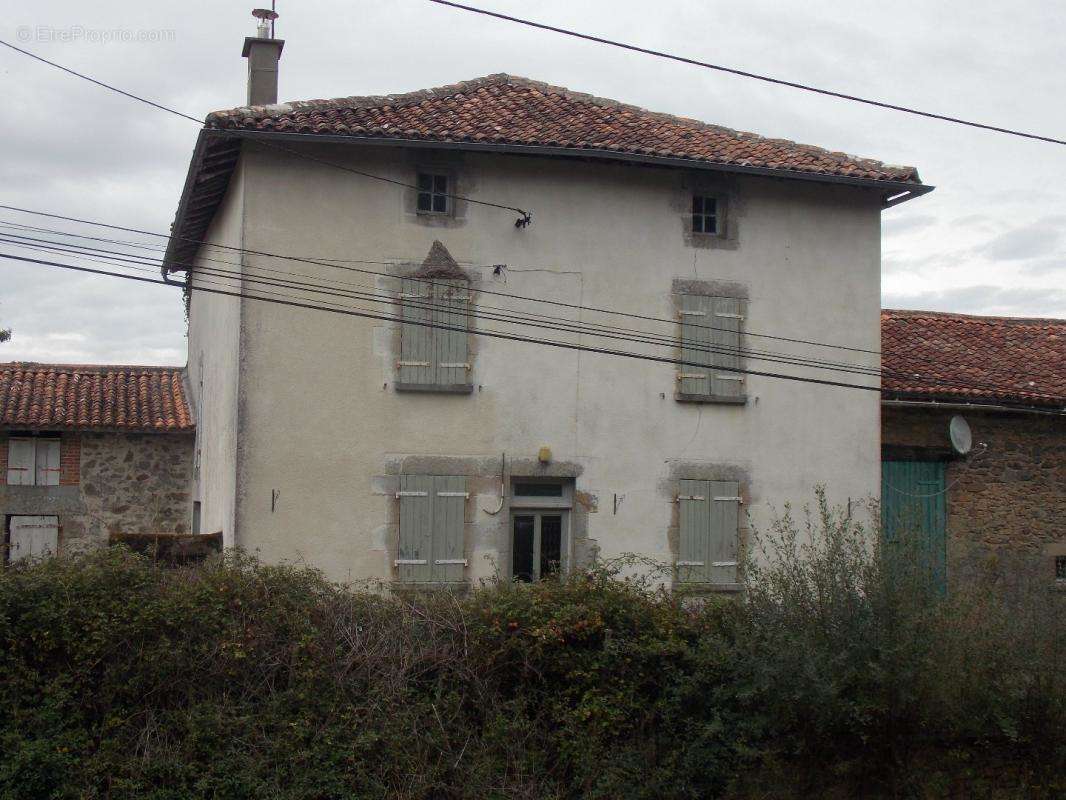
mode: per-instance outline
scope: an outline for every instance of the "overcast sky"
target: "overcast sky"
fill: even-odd
[[[887,306],[989,314],[1066,317],[1066,147],[989,133],[825,98],[524,28],[415,0],[279,0],[278,36],[286,40],[280,79],[281,100],[400,92],[443,85],[496,72],[508,72],[662,111],[919,168],[923,181],[938,187],[933,193],[884,212],[883,302]],[[665,0],[661,2],[480,0],[484,7],[730,66],[936,112],[1066,138],[1066,80],[1062,47],[1066,4],[1050,0],[1006,3],[973,0],[803,3],[770,1]],[[85,83],[0,47],[0,202],[166,232],[176,209],[197,126]],[[0,36],[65,65],[196,116],[244,103],[246,62],[239,56],[244,36],[254,33],[249,0],[185,0],[177,4],[64,0],[8,7]],[[180,294],[175,290],[0,261],[0,327],[14,327],[13,339],[0,347],[0,360],[185,364],[185,324]],[[6,210],[0,220],[42,224]]]

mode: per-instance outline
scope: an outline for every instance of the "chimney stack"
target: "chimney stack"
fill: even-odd
[[[247,105],[271,105],[277,103],[278,93],[278,66],[284,42],[273,38],[273,22],[279,15],[270,9],[256,9],[251,13],[259,20],[256,37],[247,37],[244,42],[242,54],[248,61]]]

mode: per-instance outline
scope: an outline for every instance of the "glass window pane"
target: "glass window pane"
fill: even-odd
[[[703,198],[699,196],[694,196],[692,208],[693,214],[701,214],[703,211]]]
[[[704,202],[703,213],[710,215],[714,215],[716,212],[716,205],[717,203],[716,198],[704,198]]]
[[[447,197],[443,195],[438,195],[436,194],[432,196],[433,204],[433,212],[443,213],[447,211]]]
[[[698,233],[703,233],[703,219],[702,215],[693,215],[692,226],[693,232]]]
[[[512,574],[513,580],[531,582],[534,576],[533,566],[534,562],[533,546],[534,542],[534,517],[530,515],[514,516],[513,523]]]
[[[440,193],[448,193],[447,180],[447,176],[441,175],[437,175],[433,177],[434,183],[434,191]]]
[[[716,233],[717,231],[716,216],[706,216],[704,223],[704,233]]]
[[[420,211],[430,211],[432,208],[432,196],[427,193],[418,193],[417,208]]]
[[[542,578],[559,573],[561,569],[562,555],[562,515],[542,515],[541,520],[541,538],[540,573]]]
[[[562,497],[563,485],[559,483],[517,482],[513,485],[513,496],[538,497]]]
[[[432,191],[433,179],[431,175],[419,173],[418,178],[418,189],[426,191]]]

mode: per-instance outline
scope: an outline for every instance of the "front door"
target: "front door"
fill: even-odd
[[[58,542],[58,518],[54,516],[13,516],[9,518],[8,561],[12,563],[31,558],[37,558],[57,553]]]
[[[882,462],[882,492],[881,499],[883,543],[887,554],[901,556],[916,567],[918,574],[927,578],[937,592],[942,593],[946,590],[946,462],[893,460]]]
[[[565,571],[565,512],[554,511],[515,511],[512,520],[512,578],[517,581],[532,582]]]

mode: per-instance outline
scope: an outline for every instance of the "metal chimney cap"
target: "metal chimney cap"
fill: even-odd
[[[252,15],[257,18],[264,21],[269,20],[276,20],[279,16],[279,14],[269,9],[253,9]]]

